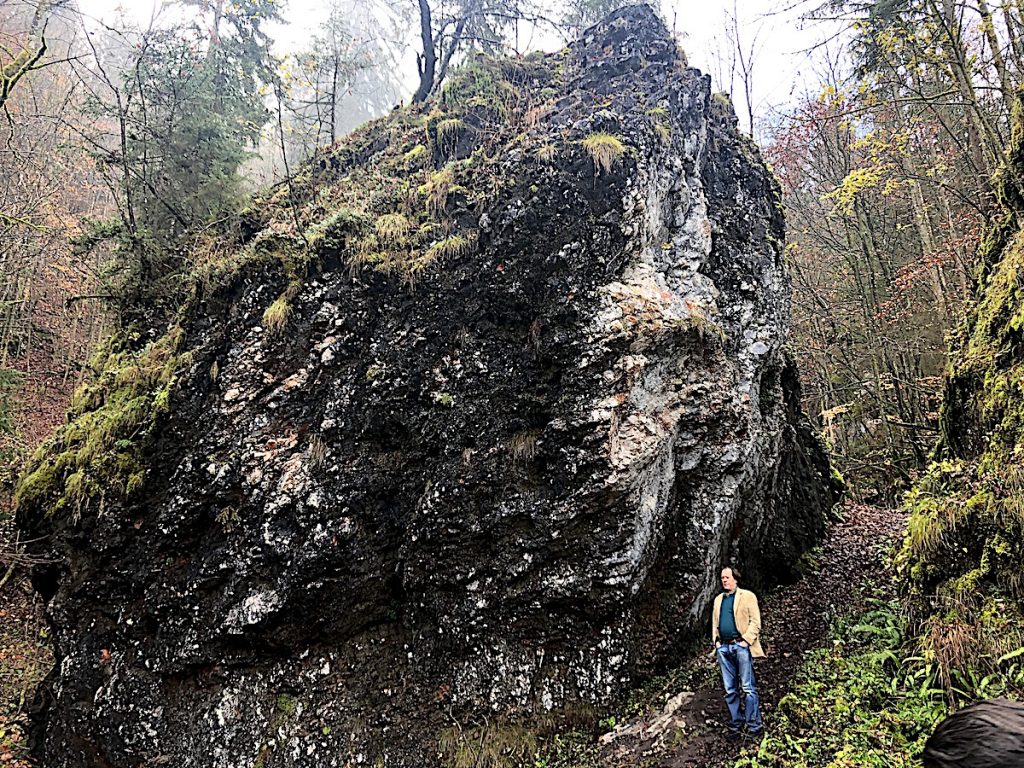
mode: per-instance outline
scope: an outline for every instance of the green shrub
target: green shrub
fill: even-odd
[[[309,229],[306,236],[310,246],[323,250],[341,250],[346,247],[350,238],[360,235],[366,228],[367,223],[366,218],[363,214],[348,208],[339,208],[317,225]]]
[[[514,88],[504,77],[500,63],[484,55],[478,54],[469,58],[449,75],[441,95],[441,102],[447,110],[471,110],[488,112],[493,119],[502,119],[508,115],[507,101],[514,96]]]

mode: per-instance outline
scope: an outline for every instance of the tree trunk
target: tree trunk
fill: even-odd
[[[963,43],[961,26],[956,11],[955,3],[950,0],[940,0],[942,8],[937,7],[934,1],[930,4],[936,21],[943,30],[949,43],[948,56],[946,62],[953,80],[964,103],[965,108],[976,131],[985,161],[986,175],[990,176],[999,164],[1002,143],[998,133],[978,101],[967,65],[967,54]]]
[[[418,0],[420,15],[421,41],[423,48],[422,54],[418,56],[418,65],[420,80],[419,85],[412,98],[412,103],[420,103],[426,100],[433,88],[437,60],[432,28],[432,20],[431,11],[428,0]]]
[[[461,42],[465,27],[468,20],[468,13],[458,20],[450,45],[445,52],[434,85],[434,89],[438,88],[446,76],[452,57],[457,50]]]
[[[337,139],[336,109],[338,98],[339,54],[336,49],[332,64],[332,74],[330,94],[329,109],[330,144],[333,146]]]
[[[982,30],[992,52],[993,64],[1000,82],[1002,98],[1008,115],[1012,112],[1014,93],[1012,81],[1007,70],[1001,47],[992,18],[990,10],[985,0],[977,0],[978,11],[982,20]]]
[[[1019,34],[1019,22],[1013,15],[1013,11],[1008,0],[1002,0],[1001,5],[1002,13],[1010,44],[1010,53],[1015,65],[1017,72],[1024,70],[1024,48],[1022,48],[1022,41]]]

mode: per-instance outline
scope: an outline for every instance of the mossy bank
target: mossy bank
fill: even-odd
[[[910,598],[922,623],[924,656],[935,664],[941,682],[955,704],[975,697],[981,680],[988,680],[988,695],[1024,693],[1021,681],[1006,676],[1014,655],[1024,644],[1024,617],[1019,606],[1024,595],[1024,293],[1024,133],[1018,99],[1009,150],[996,180],[999,204],[977,255],[978,282],[974,301],[965,320],[952,339],[951,360],[940,417],[940,439],[932,466],[907,498],[912,516],[899,565],[910,586]]]

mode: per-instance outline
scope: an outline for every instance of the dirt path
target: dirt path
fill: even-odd
[[[828,642],[828,626],[834,618],[857,610],[857,587],[861,580],[879,568],[879,556],[904,530],[906,519],[900,511],[848,504],[843,509],[844,520],[830,523],[816,568],[791,586],[780,588],[760,599],[763,622],[763,643],[769,656],[757,664],[756,671],[766,729],[771,730],[773,712],[801,664],[805,652]],[[716,665],[709,653],[693,659],[689,679],[700,681],[692,691],[671,692],[663,709],[619,726],[605,737],[600,763],[611,768],[642,765],[669,768],[729,766],[744,750],[756,746],[753,740],[732,743],[725,738],[725,708]]]

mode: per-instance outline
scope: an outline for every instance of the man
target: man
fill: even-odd
[[[765,657],[759,641],[761,625],[760,614],[757,599],[754,592],[738,588],[739,570],[732,566],[725,566],[721,572],[721,582],[724,591],[715,598],[712,621],[712,640],[721,672],[730,719],[728,726],[730,738],[738,738],[744,728],[749,735],[756,737],[761,735],[763,728],[754,672],[753,658]],[[744,705],[741,713],[740,698],[741,689],[744,697]]]
[[[922,758],[924,768],[1007,768],[1024,765],[1024,704],[1003,699],[993,699],[971,705],[951,715],[940,723],[926,742]]]

